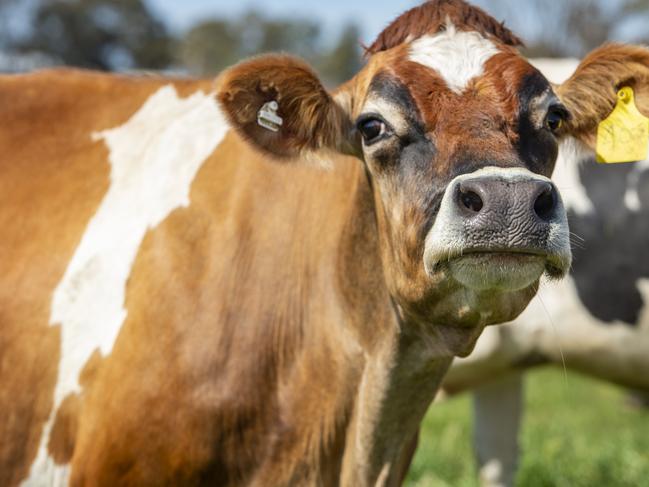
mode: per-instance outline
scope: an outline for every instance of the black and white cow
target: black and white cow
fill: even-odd
[[[553,178],[567,206],[573,241],[573,266],[571,276],[560,282],[543,282],[538,296],[514,323],[485,330],[470,358],[455,361],[445,381],[445,392],[452,394],[472,389],[474,397],[475,450],[478,458],[482,486],[508,486],[514,484],[518,455],[517,437],[521,419],[523,372],[534,366],[565,363],[567,368],[640,391],[649,391],[649,160],[629,164],[599,165],[591,158],[580,155],[579,146],[562,146]],[[539,60],[534,63],[552,82],[560,82],[569,77],[579,64],[576,60]]]

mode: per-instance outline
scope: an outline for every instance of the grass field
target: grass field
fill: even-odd
[[[528,374],[526,386],[526,414],[520,442],[524,451],[516,484],[523,487],[619,487],[649,487],[649,412],[632,409],[625,404],[624,391],[608,384],[594,381],[570,371],[565,380],[562,370],[547,368]],[[419,447],[406,484],[409,487],[477,487],[475,465],[470,444],[471,430],[470,397],[464,395],[432,407],[424,421]]]

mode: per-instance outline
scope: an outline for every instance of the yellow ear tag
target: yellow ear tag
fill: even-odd
[[[641,161],[647,159],[649,152],[649,119],[640,113],[635,103],[633,88],[624,86],[618,93],[618,101],[611,115],[599,124],[597,139],[596,155],[598,163],[619,163]]]

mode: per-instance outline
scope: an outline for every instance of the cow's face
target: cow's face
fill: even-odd
[[[549,179],[558,154],[558,134],[569,114],[554,92],[549,82],[511,47],[473,31],[460,31],[449,21],[437,32],[374,54],[356,81],[352,117],[360,138],[360,151],[373,181],[384,259],[393,295],[400,297],[405,308],[412,302],[416,311],[446,322],[488,323],[511,319],[524,308],[544,273],[556,278],[566,273],[571,261],[566,214],[555,186]]]
[[[609,45],[585,60],[572,78],[556,89],[516,51],[520,41],[492,17],[460,0],[432,0],[406,13],[389,26],[369,49],[370,57],[362,72],[331,95],[303,62],[283,56],[269,56],[245,62],[227,71],[219,81],[219,100],[234,127],[255,146],[277,158],[296,158],[312,152],[333,151],[355,156],[364,163],[373,193],[384,274],[391,293],[402,314],[432,322],[471,327],[510,320],[520,313],[534,294],[542,274],[557,278],[566,273],[571,261],[566,214],[556,188],[549,179],[556,160],[559,140],[574,137],[592,146],[593,133],[615,104],[617,86],[649,78],[649,54],[643,49]],[[275,100],[282,127],[259,126],[260,109]],[[623,79],[614,77],[610,65],[625,67]]]

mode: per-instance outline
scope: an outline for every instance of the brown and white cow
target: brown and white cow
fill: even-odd
[[[330,95],[303,62],[284,56],[259,57],[229,69],[216,82],[127,77],[63,70],[0,78],[0,263],[0,485],[394,485],[400,483],[409,462],[418,425],[454,355],[468,355],[485,325],[513,320],[531,300],[542,275],[561,277],[571,261],[565,209],[550,179],[561,138],[572,136],[592,145],[593,128],[615,102],[619,83],[642,83],[647,51],[629,47],[600,51],[581,66],[576,77],[556,89],[517,52],[518,38],[482,11],[459,0],[437,0],[407,12],[387,28],[369,49],[369,62],[357,76]],[[618,76],[608,68],[611,63],[625,69]]]
[[[552,364],[639,391],[649,392],[649,160],[613,166],[598,165],[588,153],[575,152],[568,139],[561,151],[552,178],[561,193],[574,237],[573,265],[569,276],[559,282],[543,283],[536,297],[516,322],[485,330],[470,357],[455,361],[445,379],[443,388],[452,395],[471,389],[474,397],[474,440],[483,486],[514,486],[518,457],[518,436],[523,410],[522,400],[524,373],[534,367]],[[553,82],[564,82],[578,67],[578,60],[534,60],[534,64]],[[644,113],[649,115],[649,105],[644,104]]]

